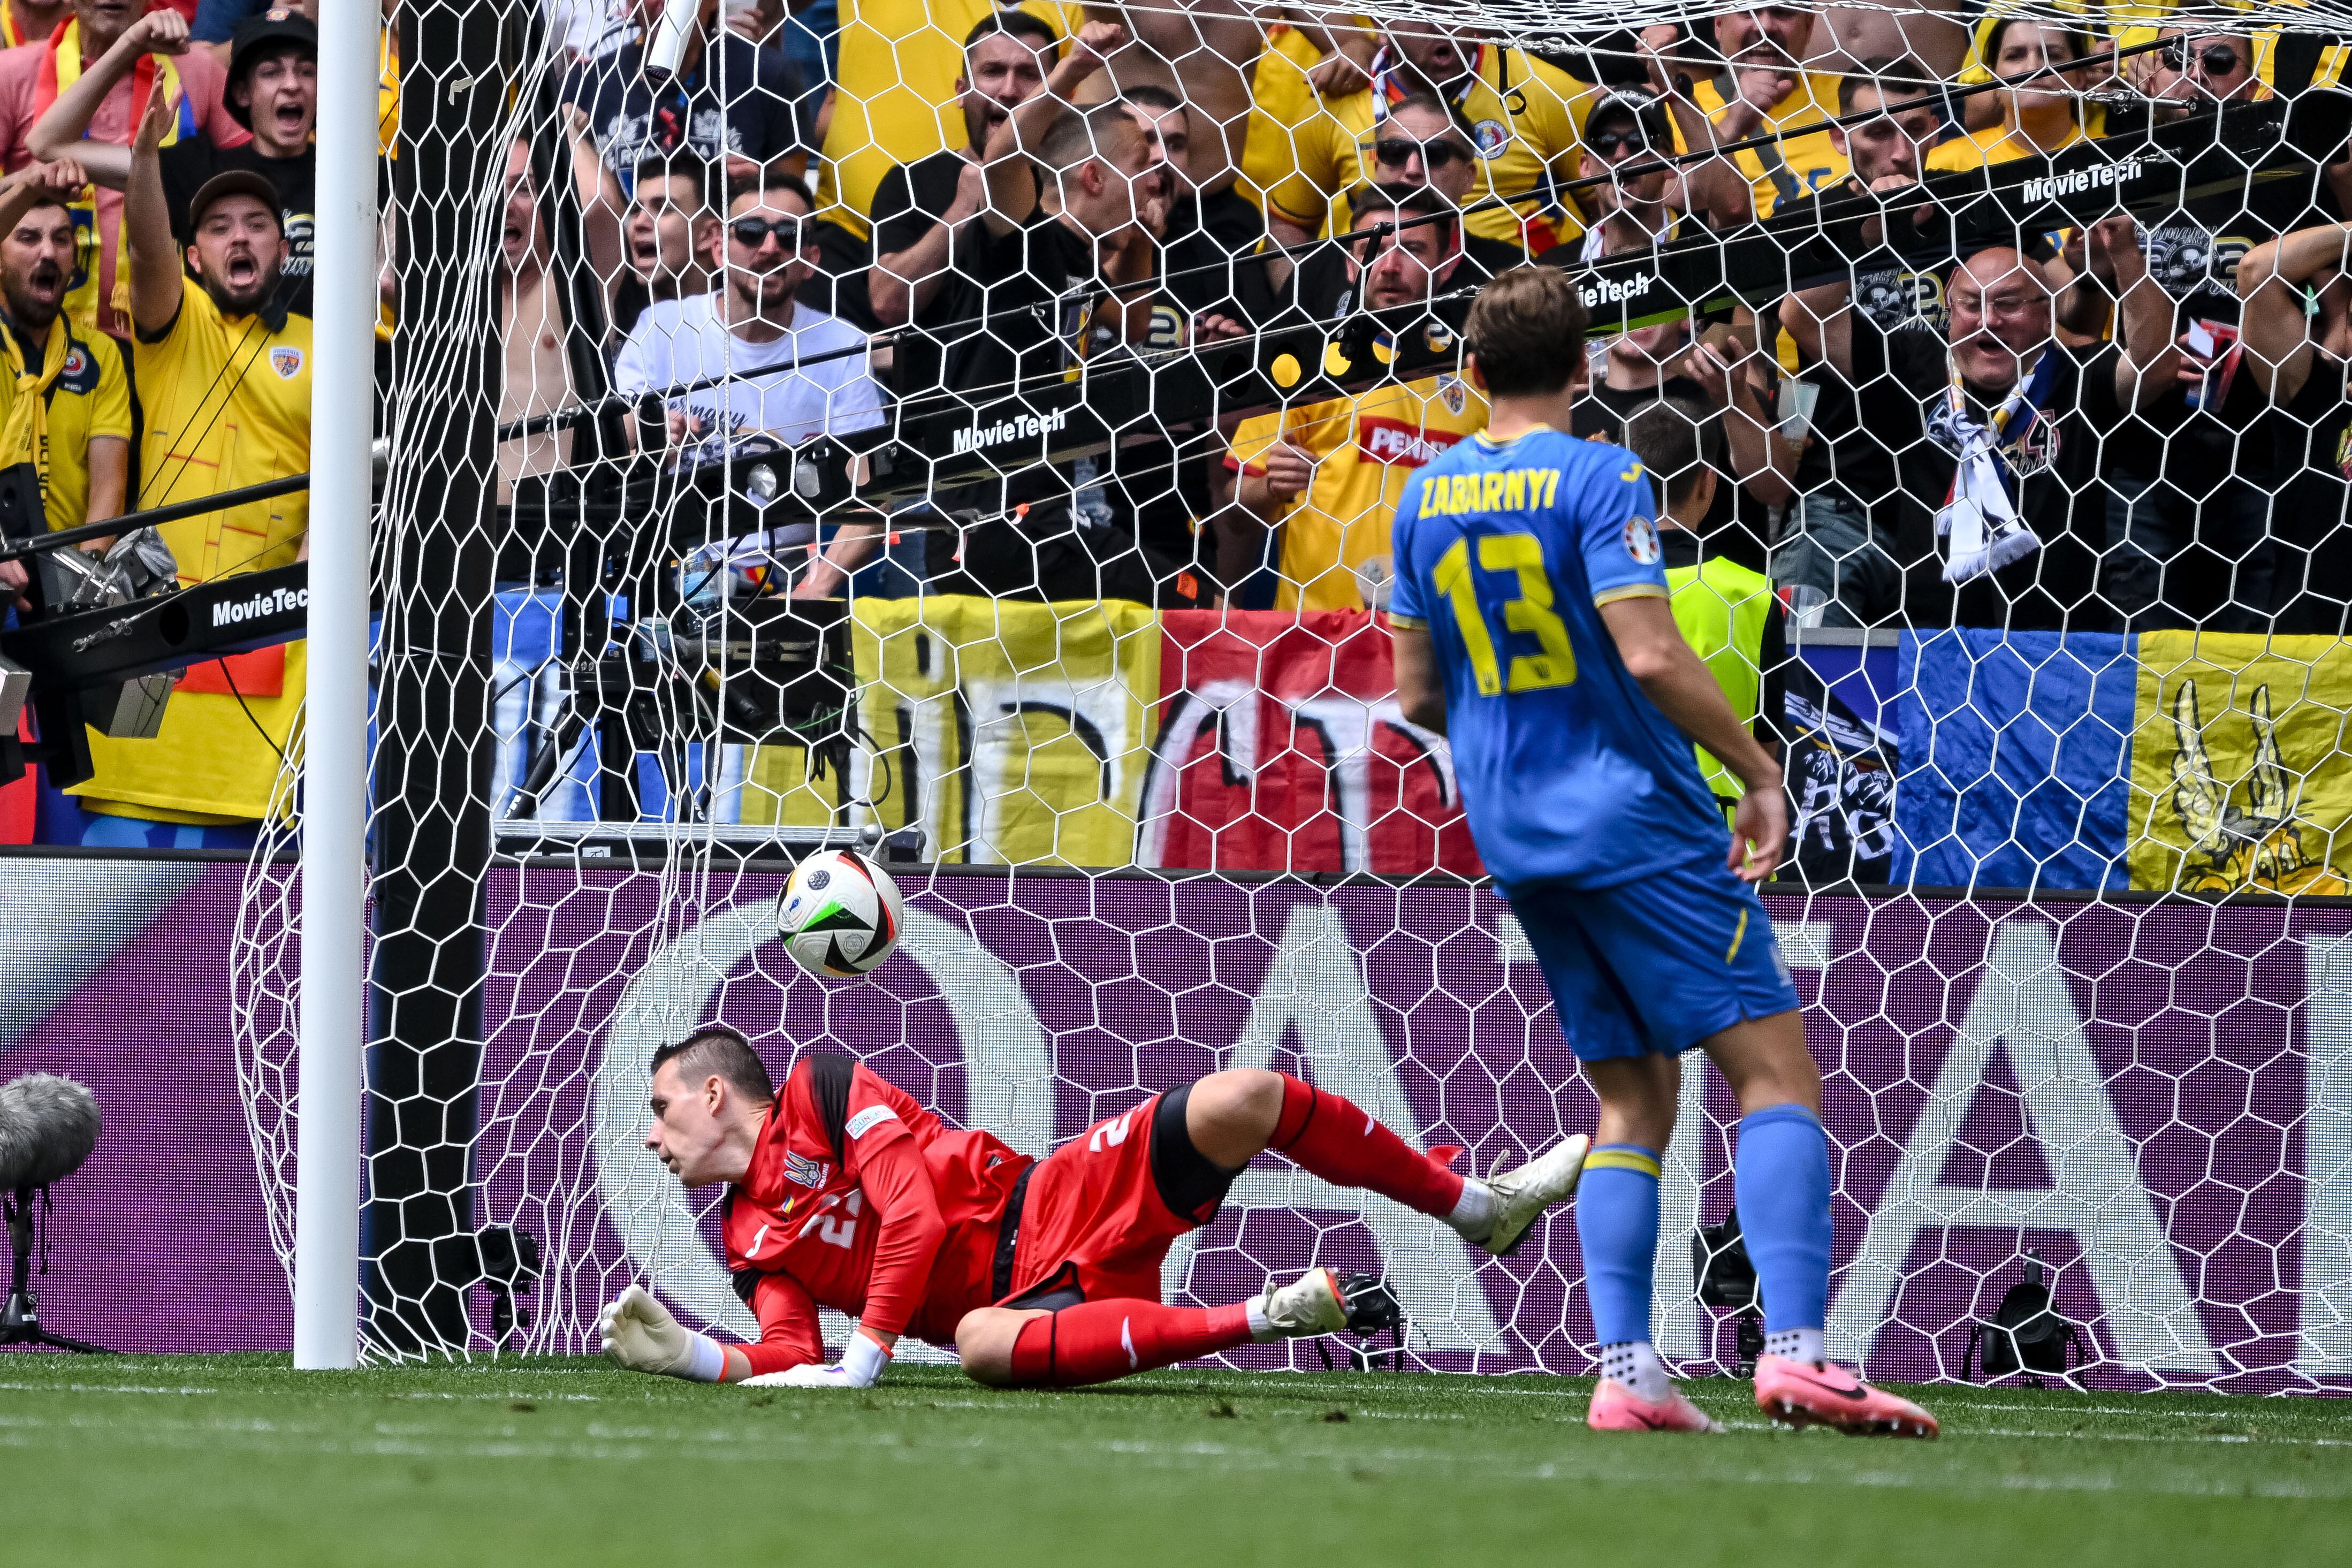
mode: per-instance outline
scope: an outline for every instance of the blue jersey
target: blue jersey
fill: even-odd
[[[1505,885],[1555,879],[1573,888],[1604,888],[1727,849],[1725,820],[1696,769],[1691,743],[1653,703],[1627,671],[1598,607],[1619,597],[1669,595],[1652,514],[1652,480],[1625,449],[1542,428],[1499,445],[1480,435],[1436,457],[1404,489],[1391,530],[1395,578],[1390,607],[1396,623],[1429,628],[1445,697],[1451,745],[1473,837],[1490,872]]]

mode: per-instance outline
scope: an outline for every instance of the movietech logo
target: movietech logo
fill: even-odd
[[[1589,308],[1606,303],[1622,303],[1646,295],[1660,279],[1660,275],[1653,272],[1641,274],[1621,281],[1601,279],[1579,289],[1582,302]]]
[[[1035,439],[1063,430],[1067,426],[1068,409],[1062,409],[1046,416],[1027,415],[1007,419],[987,426],[975,426],[955,432],[951,440],[954,454],[964,454],[1021,439]]]
[[[2021,187],[2021,200],[2031,204],[2082,194],[2095,189],[2114,187],[2138,177],[2144,171],[2146,160],[2137,153],[2120,161],[2063,174],[2038,177],[2026,181]]]
[[[279,587],[246,600],[216,602],[212,607],[211,627],[218,629],[265,616],[284,614],[298,609],[307,609],[309,589]]]

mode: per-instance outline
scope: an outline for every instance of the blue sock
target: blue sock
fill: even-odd
[[[1831,1173],[1825,1134],[1816,1116],[1800,1105],[1782,1103],[1741,1119],[1735,1161],[1735,1192],[1742,1235],[1761,1285],[1767,1333],[1824,1327],[1832,1247]]]
[[[1659,1163],[1657,1154],[1633,1144],[1612,1144],[1592,1150],[1587,1158],[1577,1194],[1575,1210],[1598,1345],[1650,1341],[1654,1268],[1659,1225]]]

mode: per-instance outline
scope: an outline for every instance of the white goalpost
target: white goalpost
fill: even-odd
[[[377,95],[379,25],[366,6],[330,5],[320,19],[317,252],[310,563],[309,685],[303,732],[299,1168],[301,1173],[295,1220],[295,1364],[299,1370],[352,1368],[357,1361],[367,848],[370,598],[373,497],[374,333],[378,314]]]

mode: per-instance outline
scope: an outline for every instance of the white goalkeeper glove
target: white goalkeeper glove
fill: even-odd
[[[861,1389],[874,1385],[890,1361],[892,1352],[862,1331],[853,1333],[839,1363],[828,1366],[820,1363],[804,1363],[779,1372],[745,1379],[746,1386]]]
[[[598,1326],[603,1351],[611,1360],[625,1369],[706,1383],[721,1382],[726,1367],[726,1351],[717,1341],[685,1329],[647,1289],[634,1284],[600,1313]]]

